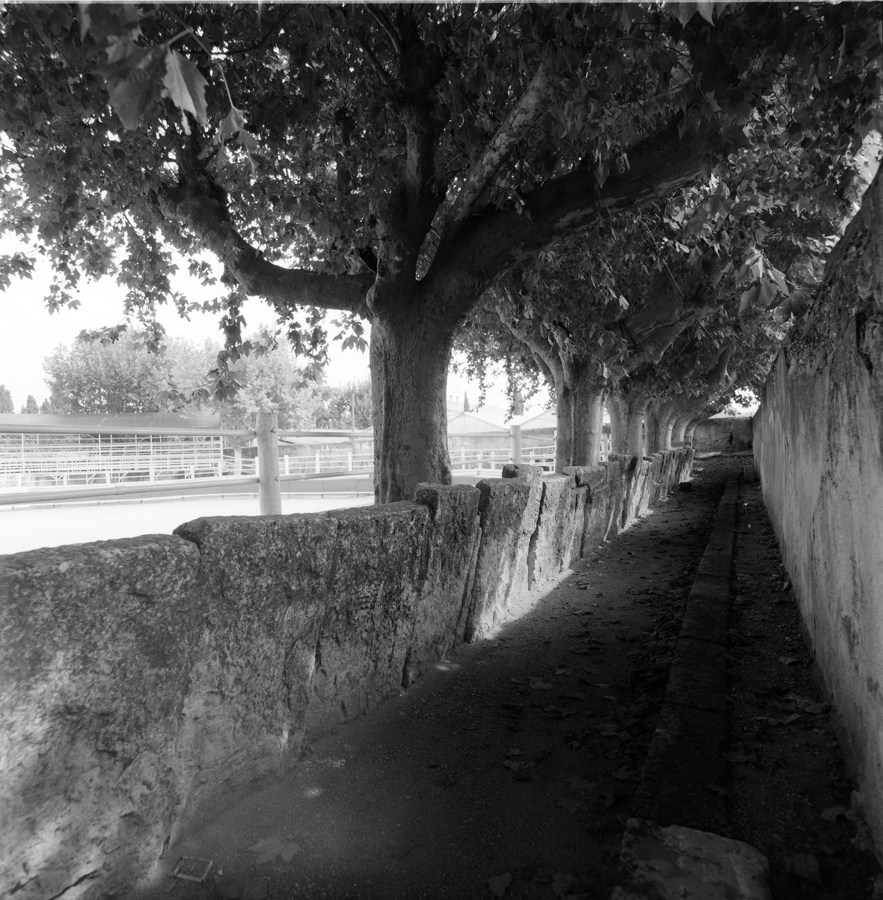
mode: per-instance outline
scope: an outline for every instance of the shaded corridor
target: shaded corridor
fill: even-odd
[[[553,591],[540,598],[530,615],[501,629],[492,639],[462,647],[428,677],[373,713],[306,747],[300,766],[286,777],[239,788],[211,810],[166,855],[168,872],[182,855],[213,860],[213,869],[203,885],[165,879],[156,895],[183,900],[206,897],[331,898],[434,900],[464,898],[608,898],[615,883],[620,842],[662,699],[684,605],[727,474],[739,473],[746,458],[734,456],[698,461],[694,491],[674,494],[662,508],[598,550]],[[729,789],[709,785],[709,815],[717,815],[721,833],[756,842],[762,851],[775,856],[775,840],[794,841],[806,824],[783,825],[756,801],[759,785],[744,734],[736,733],[740,743],[729,759],[742,796],[724,805],[736,814],[737,827],[716,812]],[[812,821],[843,833],[825,838],[855,874],[850,890],[869,884],[873,861],[860,865],[844,850],[855,830],[842,815],[823,821],[816,810]],[[781,861],[776,897],[861,896],[865,893],[827,894],[820,873],[794,873]],[[749,581],[763,581],[781,592],[747,554],[736,551],[746,571],[735,573],[736,597]],[[841,765],[818,716],[812,723],[829,768]],[[740,505],[755,521],[762,512],[757,485],[747,486],[753,506]],[[734,664],[744,659],[754,639],[737,632]],[[840,796],[822,803],[848,802],[848,784],[840,773]],[[797,784],[795,802],[803,803],[803,785]],[[753,525],[743,521],[736,527],[746,533]],[[769,557],[768,534],[762,550]]]

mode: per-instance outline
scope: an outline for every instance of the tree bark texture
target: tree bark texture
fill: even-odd
[[[677,416],[673,424],[671,436],[671,442],[673,446],[680,446],[684,441],[685,431],[687,426],[695,415],[695,411],[691,409],[684,412]]]
[[[415,317],[397,316],[375,318],[371,334],[371,356],[374,414],[375,503],[387,503],[413,499],[415,487],[422,482],[451,484],[451,470],[447,446],[446,384],[452,337],[448,329],[437,328]]]
[[[573,417],[573,441],[572,466],[593,466],[599,463],[601,446],[604,400],[605,391],[588,378],[583,383],[579,383],[574,394]]]
[[[645,412],[649,397],[641,391],[612,391],[607,399],[607,407],[611,421],[612,443],[614,453],[636,456],[644,456],[644,443],[643,428]]]
[[[647,430],[646,441],[648,454],[670,449],[671,422],[674,414],[674,406],[670,400],[663,400],[650,403],[647,408]]]

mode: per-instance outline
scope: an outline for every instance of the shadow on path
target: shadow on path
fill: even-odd
[[[374,712],[309,745],[298,767],[286,777],[252,784],[223,799],[167,855],[169,870],[182,855],[214,860],[211,875],[202,885],[167,879],[152,896],[183,900],[199,898],[413,900],[466,900],[504,896],[513,900],[562,897],[607,900],[617,879],[616,867],[625,823],[632,813],[635,789],[663,698],[686,599],[727,477],[740,473],[744,458],[723,456],[698,462],[693,491],[674,494],[664,506],[594,553],[526,615],[483,642],[462,647],[424,679]]]

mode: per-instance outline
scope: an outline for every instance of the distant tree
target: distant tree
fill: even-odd
[[[44,400],[40,407],[40,414],[51,414],[53,411],[52,406],[48,398]]]
[[[362,430],[371,426],[373,412],[372,391],[370,379],[357,382],[352,382],[339,386],[321,385],[316,389],[321,402],[316,413],[316,427],[322,429],[351,429]]]
[[[66,413],[131,413],[157,411],[163,408],[156,397],[168,383],[167,361],[164,356],[149,352],[140,334],[125,334],[111,342],[79,340],[71,347],[61,345],[43,362],[50,390],[50,403],[56,411]]]
[[[256,413],[262,409],[277,412],[280,428],[308,430],[314,428],[316,412],[320,404],[314,371],[298,366],[294,352],[287,345],[277,344],[265,330],[246,339],[255,349],[247,355],[240,356],[230,367],[230,372],[237,385],[235,396],[215,405],[221,413],[224,426],[231,428],[253,428]],[[210,390],[201,392],[203,402],[209,403],[217,393]]]
[[[0,385],[0,413],[14,413],[15,411],[13,402],[10,390],[4,385]]]
[[[36,400],[33,395],[28,395],[26,403],[21,409],[21,414],[39,414],[40,410]]]

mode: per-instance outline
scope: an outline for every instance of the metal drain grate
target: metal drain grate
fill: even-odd
[[[172,876],[183,880],[198,882],[202,882],[208,875],[214,861],[192,857],[181,857],[175,867]]]

